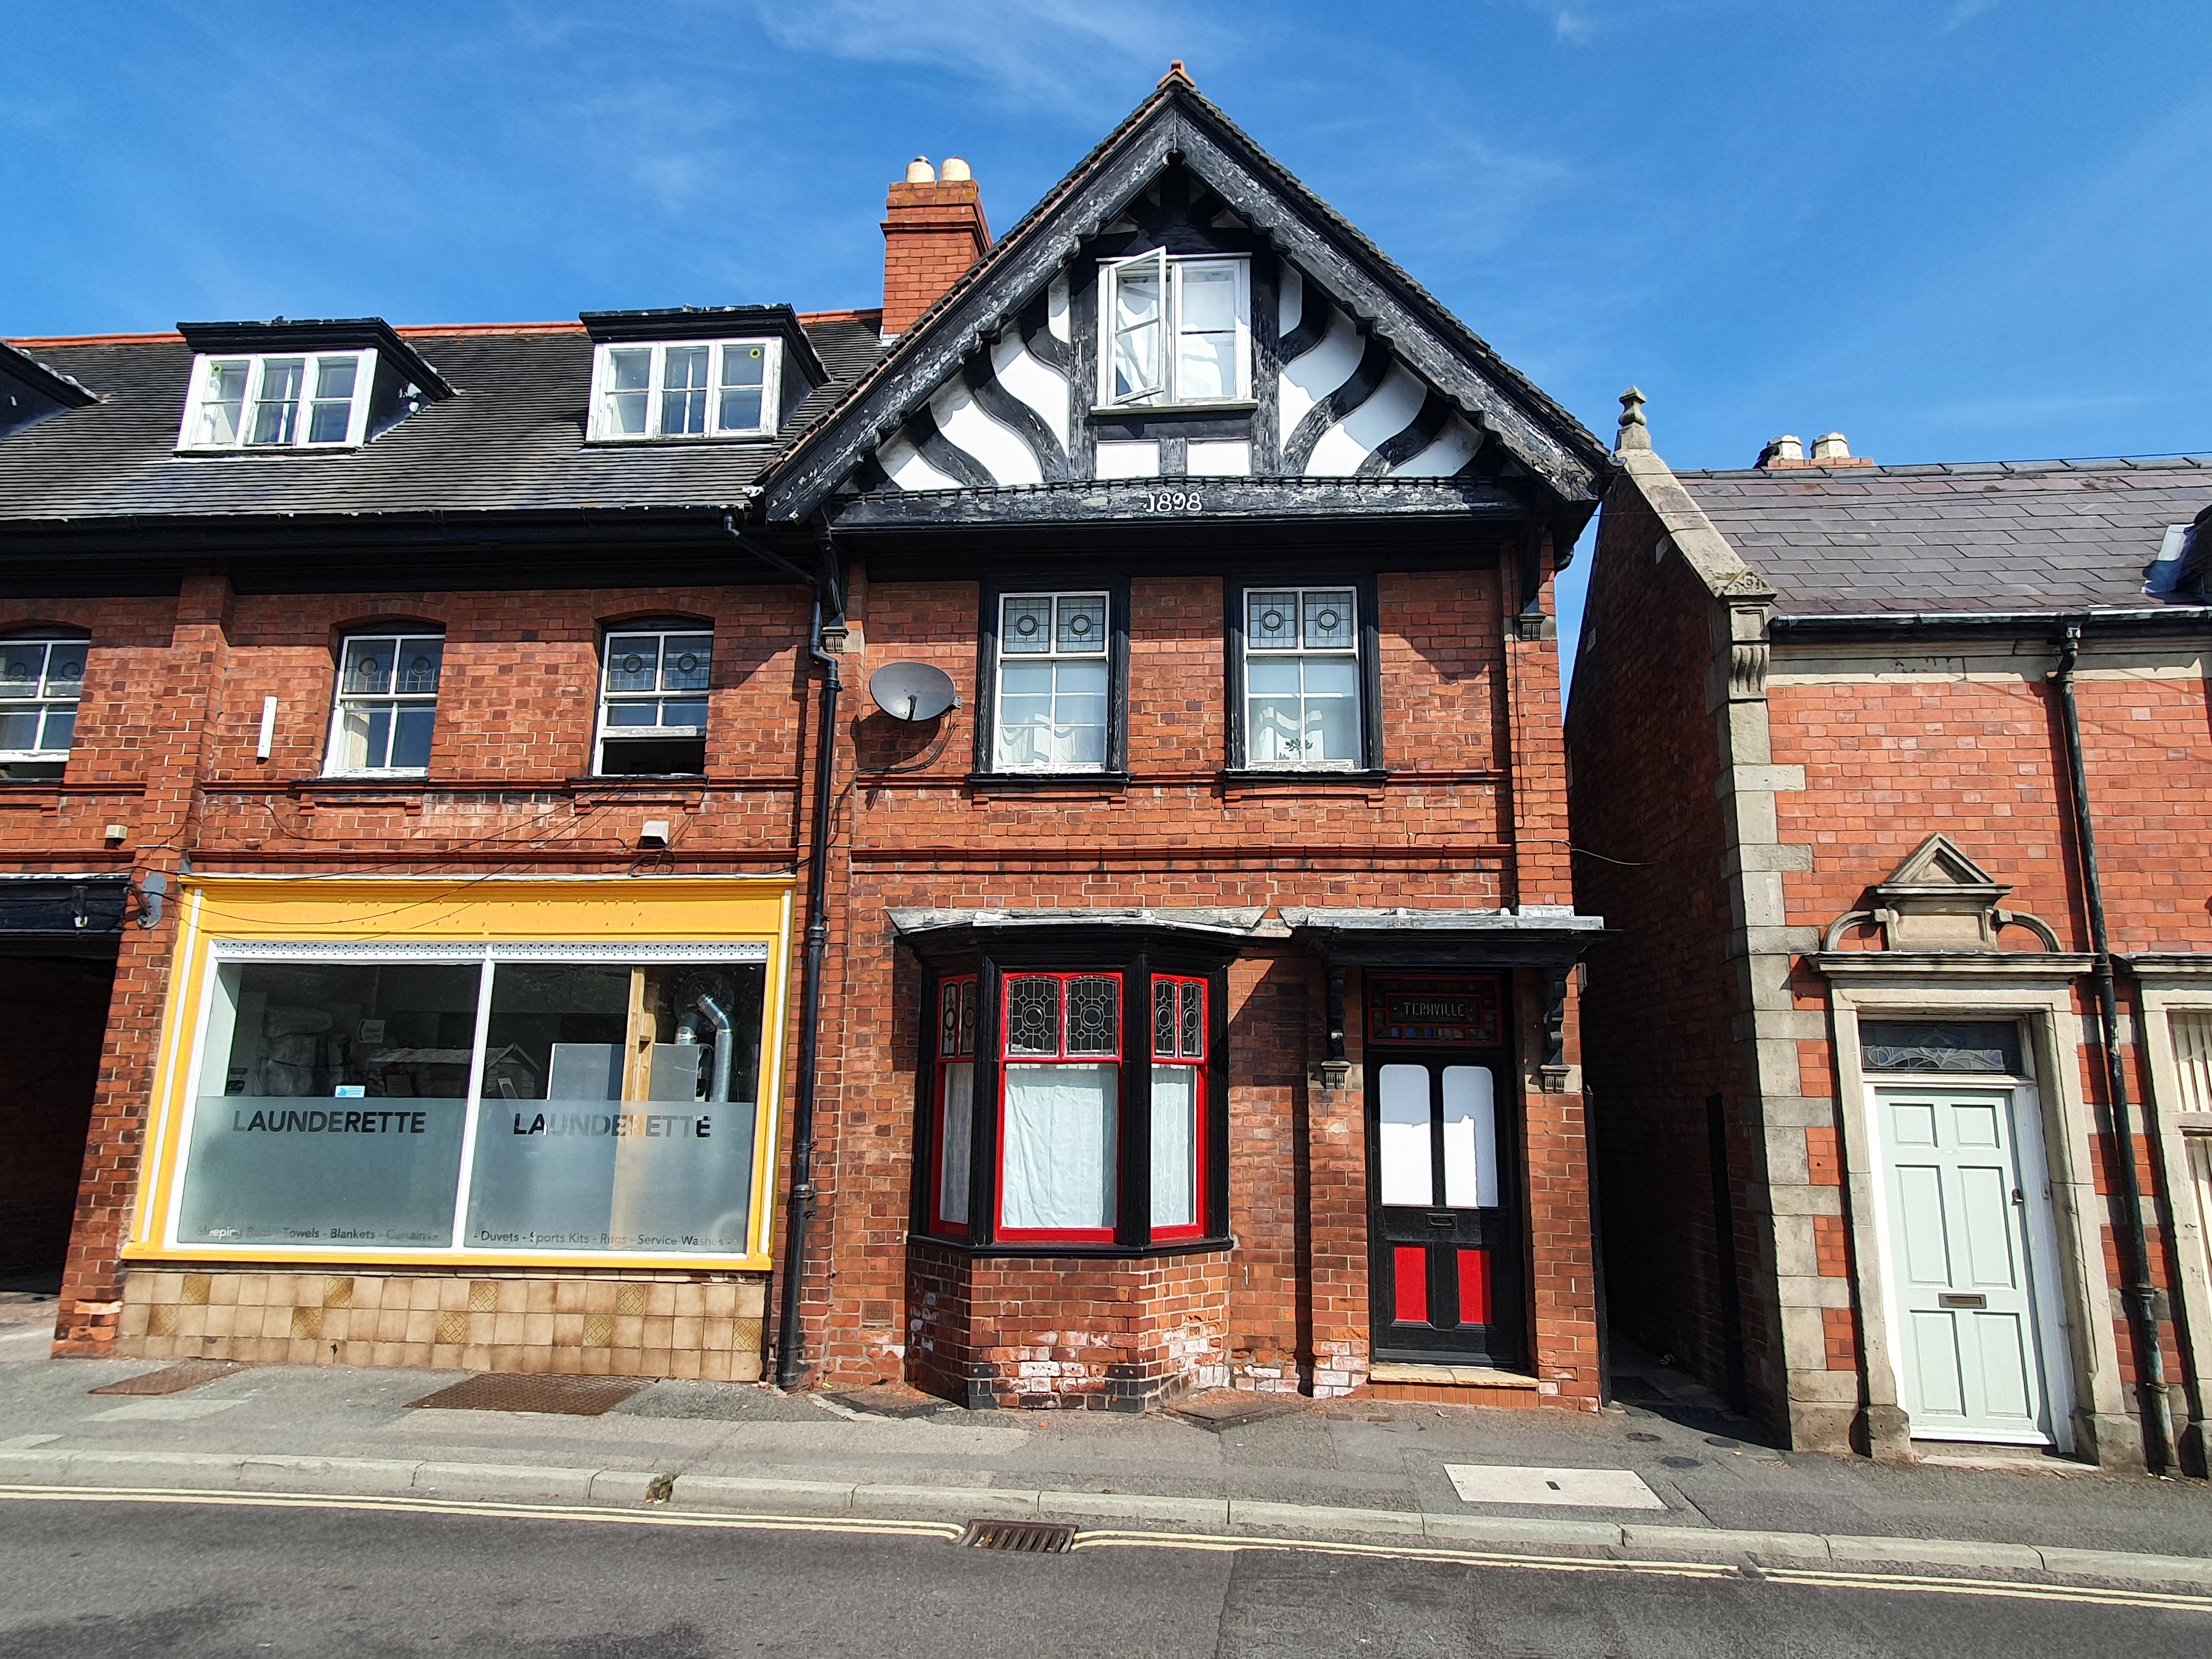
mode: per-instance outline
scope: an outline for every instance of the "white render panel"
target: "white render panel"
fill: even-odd
[[[1427,399],[1427,387],[1401,366],[1394,366],[1373,394],[1317,444],[1306,470],[1308,476],[1342,476],[1355,471],[1360,461],[1413,422]],[[1346,465],[1337,465],[1345,450],[1336,441],[1340,433],[1358,450],[1358,459]]]
[[[1003,331],[992,349],[994,371],[1000,386],[1036,413],[1065,450],[1067,446],[1068,397],[1066,378],[1026,350],[1018,329]]]
[[[1304,275],[1294,266],[1285,262],[1279,265],[1278,299],[1278,339],[1293,330],[1300,319],[1303,306]]]
[[[1100,479],[1152,477],[1158,477],[1158,446],[1156,441],[1101,442],[1097,443],[1095,476]]]
[[[884,446],[878,453],[878,459],[886,473],[901,489],[913,491],[944,490],[960,488],[959,483],[930,466],[909,441],[900,436]]]
[[[1279,400],[1279,429],[1287,436],[1316,404],[1342,386],[1356,370],[1365,349],[1357,330],[1347,315],[1332,307],[1328,331],[1322,340],[1308,352],[1282,368]]]
[[[1191,477],[1249,477],[1251,471],[1251,447],[1249,440],[1193,440],[1188,443],[1186,469]]]
[[[982,465],[1001,487],[1042,483],[1042,473],[1036,456],[1017,432],[991,417],[975,400],[965,383],[956,379],[944,386],[931,398],[929,407],[944,437]]]
[[[1449,477],[1457,472],[1482,448],[1483,436],[1462,418],[1455,415],[1429,446],[1394,469],[1392,477]]]
[[[1055,277],[1048,288],[1048,328],[1049,332],[1064,343],[1072,343],[1072,328],[1069,312],[1069,283],[1066,274]]]

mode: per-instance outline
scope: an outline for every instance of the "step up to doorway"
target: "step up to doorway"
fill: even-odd
[[[1369,1396],[1377,1400],[1511,1407],[1534,1407],[1540,1403],[1540,1382],[1533,1376],[1488,1367],[1377,1363],[1371,1367]]]

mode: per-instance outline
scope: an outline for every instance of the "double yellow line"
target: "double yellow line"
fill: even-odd
[[[1072,1549],[1134,1548],[1213,1553],[1269,1551],[1451,1565],[1504,1571],[1621,1575],[1988,1598],[2212,1614],[2212,1595],[1970,1578],[1777,1566],[1751,1569],[1723,1563],[1545,1556],[1391,1544],[1129,1530],[1079,1530]],[[409,1497],[18,1485],[0,1485],[0,1500],[420,1514],[695,1529],[780,1532],[959,1541],[968,1528],[959,1522],[856,1516],[711,1513]]]

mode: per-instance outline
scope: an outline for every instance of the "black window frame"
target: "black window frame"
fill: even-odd
[[[1224,615],[1227,774],[1231,779],[1370,785],[1387,779],[1380,685],[1379,580],[1372,566],[1344,567],[1319,563],[1291,567],[1278,565],[1228,568],[1222,575]],[[1247,726],[1246,593],[1258,588],[1326,587],[1352,588],[1359,611],[1358,651],[1361,755],[1352,768],[1254,766],[1249,760]]]
[[[1228,1060],[1227,963],[1219,952],[1160,940],[1072,939],[1061,933],[1052,939],[994,940],[977,950],[957,951],[925,961],[917,1012],[924,1034],[916,1065],[909,1238],[974,1255],[1017,1257],[1130,1257],[1211,1253],[1234,1247],[1229,1216],[1230,1069]],[[1000,1066],[1004,981],[1025,973],[1114,974],[1121,975],[1122,1042],[1116,1102],[1116,1221],[1112,1241],[1085,1242],[1055,1238],[1008,1241],[998,1237]],[[1151,1218],[1152,1040],[1155,977],[1203,981],[1206,987],[1204,1142],[1200,1224],[1196,1234],[1154,1241]],[[944,986],[972,976],[976,984],[976,1030],[974,1072],[966,1237],[935,1225],[939,1151],[935,1130],[939,1060],[935,1025]]]
[[[978,648],[974,750],[969,783],[981,788],[1012,790],[1090,785],[1119,788],[1127,784],[1127,726],[1131,580],[1127,571],[1110,571],[1087,580],[1074,580],[1064,570],[1025,572],[1026,580],[997,575],[979,583]],[[1066,593],[1104,592],[1108,600],[1109,671],[1106,754],[1103,767],[1096,770],[1000,770],[995,765],[996,720],[999,697],[1000,635],[1004,598],[1027,593]]]

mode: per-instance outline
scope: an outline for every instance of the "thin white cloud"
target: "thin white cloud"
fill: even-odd
[[[935,0],[927,6],[910,0],[811,0],[811,4],[763,0],[757,9],[762,26],[775,44],[793,53],[938,69],[984,86],[1007,106],[1088,110],[1110,88],[1115,102],[1129,85],[1131,70],[1164,73],[1171,58],[1189,59],[1195,74],[1205,58],[1224,56],[1236,37],[1208,21],[1175,13],[1148,0],[1127,0],[1107,8],[1073,0]]]
[[[2001,0],[1954,0],[1942,26],[1942,33],[1949,33],[1956,31],[1975,18],[1995,9]]]
[[[1553,38],[1563,44],[1581,45],[1588,43],[1598,32],[1598,22],[1587,14],[1563,7],[1553,18]]]

